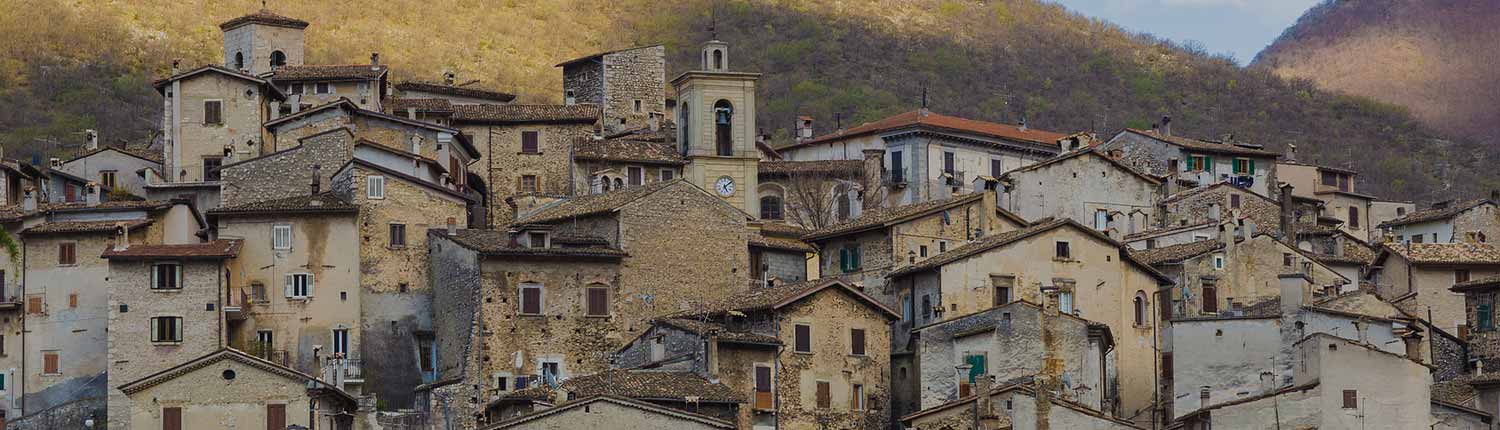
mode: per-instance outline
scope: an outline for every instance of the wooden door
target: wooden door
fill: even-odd
[[[170,407],[162,409],[162,416],[163,430],[182,430],[182,413],[181,408],[175,407]]]
[[[267,430],[285,430],[286,426],[286,405],[282,404],[267,404]]]

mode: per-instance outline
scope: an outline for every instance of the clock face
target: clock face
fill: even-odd
[[[735,184],[733,179],[726,176],[718,179],[715,185],[715,189],[718,194],[724,197],[728,197],[733,195],[735,190]]]

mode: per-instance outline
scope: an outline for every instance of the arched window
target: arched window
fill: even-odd
[[[852,210],[850,200],[848,196],[849,193],[846,185],[840,184],[834,188],[834,197],[836,208],[836,221],[843,221],[850,218]]]
[[[614,189],[621,189],[625,186],[624,185],[623,179],[619,178],[614,178],[613,183],[614,181]]]
[[[715,49],[713,52],[713,68],[716,70],[721,70],[724,68],[723,63],[723,54],[722,50]]]
[[[783,219],[783,213],[782,200],[780,197],[772,195],[773,196],[765,196],[760,198],[760,215],[761,219],[779,220]]]
[[[245,68],[244,59],[243,53],[237,52],[235,55],[235,62],[234,62],[236,70],[242,70]]]
[[[733,115],[733,106],[729,101],[721,99],[715,103],[714,107],[715,121],[715,129],[716,151],[718,156],[733,156],[733,131],[732,127]]]
[[[282,51],[278,50],[272,52],[270,58],[270,66],[274,68],[275,67],[284,66],[286,63],[286,56]]]
[[[1147,307],[1147,301],[1145,293],[1142,291],[1138,291],[1133,302],[1134,308],[1134,321],[1136,325],[1141,326],[1146,325]]]
[[[680,131],[679,141],[681,153],[685,156],[689,153],[689,144],[691,124],[691,110],[688,102],[683,102],[679,110],[679,118],[678,127]]]

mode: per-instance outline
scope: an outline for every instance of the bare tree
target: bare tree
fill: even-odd
[[[859,182],[835,173],[823,171],[806,171],[789,174],[783,181],[777,181],[784,189],[783,203],[784,219],[808,229],[816,230],[834,225],[848,218],[853,210],[853,198],[860,190]]]

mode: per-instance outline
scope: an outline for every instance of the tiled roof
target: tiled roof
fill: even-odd
[[[147,219],[137,220],[80,221],[47,222],[22,230],[23,235],[51,234],[92,233],[113,232],[117,224],[123,224],[129,229],[134,230],[151,224],[153,220]]]
[[[1145,264],[1154,265],[1165,263],[1178,262],[1222,248],[1224,243],[1216,239],[1207,239],[1193,242],[1143,250],[1131,250],[1130,254]]]
[[[842,288],[850,294],[894,318],[899,318],[899,314],[842,281],[824,279],[784,284],[762,288],[756,288],[735,295],[717,302],[708,304],[698,314],[722,314],[736,311],[745,313],[770,310],[790,304],[826,288]]]
[[[712,332],[717,333],[719,340],[727,342],[775,345],[781,344],[780,340],[773,336],[733,330],[719,323],[688,318],[667,318],[654,321],[660,324],[669,325],[698,335],[705,336]]]
[[[639,199],[669,186],[684,181],[678,180],[658,182],[611,191],[599,194],[584,195],[550,203],[515,224],[543,224],[578,217],[587,216],[611,212]]]
[[[567,105],[501,105],[485,104],[483,105],[455,105],[453,120],[458,121],[504,123],[547,122],[573,122],[592,123],[597,121],[601,115],[599,106],[589,104]]]
[[[1394,253],[1416,264],[1500,264],[1500,248],[1490,244],[1478,243],[1404,243],[1400,244],[1385,244],[1383,249]]]
[[[1374,249],[1355,239],[1348,237],[1344,242],[1342,255],[1310,254],[1313,259],[1326,264],[1349,264],[1368,265],[1372,264],[1377,256]],[[1340,234],[1348,234],[1341,231]]]
[[[385,101],[385,106],[392,114],[397,116],[404,115],[408,109],[414,109],[422,112],[449,113],[453,113],[453,106],[447,99],[431,98],[396,98]]]
[[[759,234],[751,234],[748,239],[749,245],[758,247],[778,249],[808,253],[815,252],[814,248],[801,240],[794,238],[772,236],[763,233]]]
[[[1500,276],[1491,276],[1454,284],[1449,290],[1462,293],[1463,292],[1487,290],[1493,289],[1500,286]]]
[[[268,200],[223,207],[207,211],[208,215],[284,214],[291,213],[354,213],[358,211],[358,206],[343,200],[331,192],[327,192],[314,195],[307,195]]]
[[[537,385],[523,389],[512,391],[499,396],[498,401],[534,401],[551,402],[554,395],[554,391],[552,387],[545,385]]]
[[[644,45],[642,46],[637,46],[595,53],[562,62],[555,65],[555,67],[562,67],[570,64],[595,58],[615,53],[639,49],[654,47],[663,45]]]
[[[217,259],[228,258],[237,256],[242,242],[237,239],[222,239],[203,243],[168,245],[132,245],[123,250],[116,250],[112,247],[105,250],[101,257],[108,259],[172,258],[191,259]]]
[[[275,14],[266,9],[262,9],[251,14],[238,17],[220,24],[221,31],[225,31],[245,25],[250,24],[258,24],[281,27],[300,29],[306,28],[309,24],[308,22]]]
[[[128,155],[138,158],[157,163],[162,163],[162,155],[161,151],[154,151],[149,149],[148,145],[135,144],[137,145],[101,145],[97,148],[93,150],[84,150],[67,160],[66,163],[107,151],[113,150]]]
[[[365,65],[351,64],[349,65],[289,65],[276,67],[270,75],[271,81],[339,80],[375,79],[385,74],[388,66],[380,65]]]
[[[892,278],[922,271],[937,269],[947,264],[1028,238],[1058,228],[1069,227],[1108,243],[1119,250],[1120,257],[1136,266],[1159,281],[1169,283],[1170,279],[1153,268],[1137,259],[1122,245],[1100,232],[1083,226],[1068,218],[1056,219],[1044,219],[1020,229],[985,236],[917,263],[900,268],[888,274],[886,278]]]
[[[513,100],[517,97],[512,94],[464,86],[457,86],[442,84],[417,81],[407,81],[395,84],[395,88],[399,91],[408,91],[423,92],[463,97],[485,99],[505,103]]]
[[[28,213],[22,209],[20,204],[0,207],[0,222],[10,222],[19,220],[30,213]]]
[[[1469,378],[1462,377],[1453,380],[1434,382],[1431,388],[1431,398],[1436,401],[1441,401],[1454,404],[1465,405],[1479,394],[1470,383]]]
[[[899,114],[852,128],[845,131],[813,138],[777,149],[780,150],[890,131],[910,127],[918,127],[967,133],[989,137],[1026,142],[1056,147],[1058,140],[1066,137],[1064,134],[984,121],[974,120],[933,113],[925,109],[920,109]]]
[[[907,219],[982,200],[982,193],[970,193],[946,199],[932,200],[914,204],[868,210],[863,213],[860,217],[812,232],[802,239],[811,241],[869,229],[884,226],[888,224],[903,221]]]
[[[682,156],[671,143],[656,142],[627,139],[610,139],[596,140],[588,138],[581,138],[574,142],[574,158],[585,160],[598,160],[660,164],[680,165],[686,163]]]
[[[39,205],[38,211],[53,212],[100,212],[142,210],[155,210],[170,207],[176,203],[170,200],[114,200],[116,201],[103,202],[93,205],[81,202],[65,203],[51,203]]]
[[[1403,217],[1392,220],[1379,224],[1378,227],[1383,228],[1451,218],[1466,210],[1486,204],[1493,204],[1488,199],[1475,199],[1456,202],[1452,202],[1442,208],[1432,208],[1424,210],[1412,212]]]
[[[1161,184],[1161,179],[1154,177],[1116,159],[1100,152],[1089,149],[1077,150],[1057,156],[1047,160],[1025,166],[1003,173],[1002,176],[1031,171],[1074,158],[1090,155],[1100,158],[1112,165],[1152,184]]]
[[[585,397],[597,395],[613,395],[636,399],[685,401],[689,398],[695,398],[701,402],[728,403],[744,403],[745,399],[743,395],[722,383],[714,383],[692,372],[675,372],[640,370],[610,370],[601,373],[567,379],[560,384],[561,389],[579,397]]]
[[[464,247],[486,255],[525,256],[544,257],[548,256],[578,258],[621,258],[627,256],[625,252],[609,246],[601,239],[568,236],[552,239],[554,247],[542,248],[528,248],[512,243],[510,234],[506,231],[494,230],[476,230],[460,229],[453,235],[448,235],[445,229],[432,229],[431,233],[448,238]]]
[[[1274,152],[1239,146],[1227,143],[1195,139],[1179,136],[1167,135],[1154,131],[1135,129],[1126,129],[1130,132],[1170,144],[1196,151],[1232,155],[1279,158],[1281,154]]]
[[[827,175],[858,176],[864,173],[863,160],[816,160],[814,161],[761,161],[758,166],[759,174],[764,175],[822,174]]]
[[[761,225],[762,235],[781,237],[799,238],[811,231],[801,227],[788,224],[777,222],[765,222]]]
[[[1351,292],[1345,293],[1315,301],[1311,307],[1315,309],[1354,314],[1390,319],[1407,318],[1410,317],[1390,303],[1367,291],[1356,290]]]
[[[1178,225],[1141,231],[1126,235],[1122,238],[1127,241],[1133,241],[1138,239],[1158,236],[1170,233],[1174,233],[1184,231],[1190,231],[1214,225],[1216,221],[1209,220],[1209,221],[1185,225]]]

